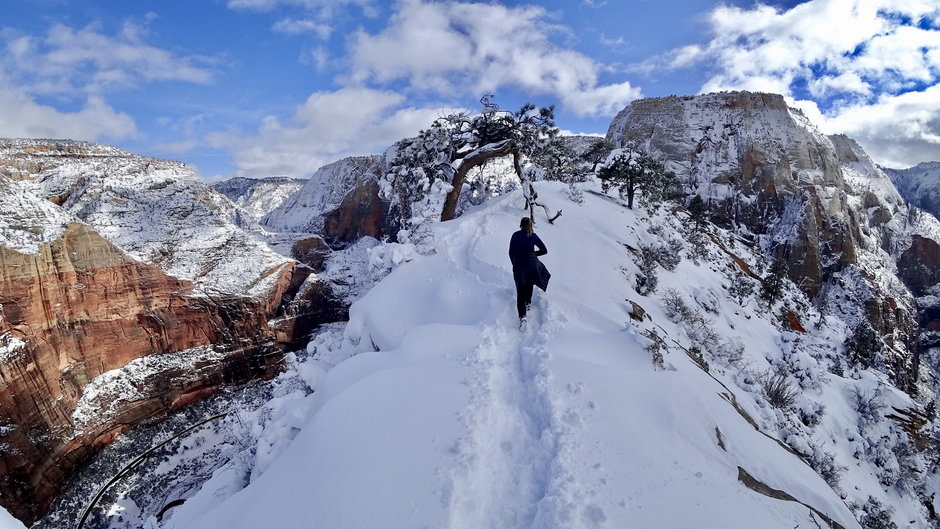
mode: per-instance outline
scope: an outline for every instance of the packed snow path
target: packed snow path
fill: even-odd
[[[569,428],[578,426],[580,417],[577,411],[564,408],[564,403],[552,397],[552,383],[546,344],[559,325],[553,310],[542,294],[536,294],[526,329],[520,331],[514,303],[514,291],[505,287],[512,282],[512,274],[474,258],[475,250],[492,231],[489,221],[484,218],[467,245],[466,266],[482,279],[488,272],[499,281],[487,284],[504,299],[505,308],[497,321],[486,325],[481,332],[479,344],[464,362],[470,368],[469,405],[461,416],[468,432],[458,443],[460,462],[454,476],[450,525],[453,529],[488,527],[514,528],[571,526],[571,520],[581,508],[585,518],[595,524],[604,520],[603,511],[595,505],[584,505],[583,493],[571,491],[578,486],[565,466],[565,447],[574,437]]]
[[[231,482],[207,483],[195,498],[177,509],[162,528],[234,529],[259,527],[304,528],[472,528],[725,527],[814,527],[811,511],[801,504],[768,498],[738,481],[739,467],[772,488],[783,490],[848,527],[858,527],[844,503],[810,467],[753,428],[720,394],[727,391],[680,352],[666,353],[666,370],[655,370],[636,328],[629,322],[630,300],[640,302],[647,311],[659,311],[657,301],[637,295],[628,277],[633,261],[626,246],[639,247],[636,215],[613,202],[589,196],[583,207],[568,207],[561,222],[536,228],[550,250],[543,260],[554,275],[547,295],[537,291],[527,330],[519,331],[507,248],[519,220],[519,197],[511,194],[457,220],[437,226],[437,250],[401,265],[352,307],[343,344],[318,342],[316,359],[346,358],[327,371],[311,369],[310,383],[316,387],[304,427],[270,465],[254,471],[251,484],[236,493]],[[688,263],[676,288],[720,288],[720,279]],[[739,326],[752,348],[774,347],[757,319]],[[544,183],[538,193],[554,203],[566,200],[566,186]]]

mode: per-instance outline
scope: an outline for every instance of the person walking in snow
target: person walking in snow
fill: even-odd
[[[547,254],[547,248],[540,238],[534,233],[532,219],[528,217],[523,217],[520,222],[520,229],[512,235],[509,250],[509,255],[513,269],[513,274],[517,295],[517,307],[521,325],[524,326],[527,310],[531,303],[534,285],[546,291],[550,275],[544,265],[539,261],[538,256]]]

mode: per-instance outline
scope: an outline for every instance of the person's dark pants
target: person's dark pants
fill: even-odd
[[[525,317],[528,308],[532,300],[533,291],[534,285],[522,285],[516,282],[517,296],[517,306],[518,314],[520,319]]]

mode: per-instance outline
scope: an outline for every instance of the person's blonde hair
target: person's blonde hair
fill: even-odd
[[[527,235],[532,235],[534,230],[532,219],[528,217],[523,217],[520,222],[520,228],[526,231]]]

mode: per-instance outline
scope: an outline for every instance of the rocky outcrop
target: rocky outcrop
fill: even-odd
[[[940,245],[938,241],[914,234],[910,246],[898,259],[899,276],[917,297],[925,295],[931,287],[940,283]]]
[[[887,176],[874,164],[857,143],[843,135],[827,136],[819,132],[800,111],[789,107],[782,96],[762,93],[733,92],[689,97],[654,98],[636,101],[619,113],[611,125],[606,138],[617,148],[633,143],[664,160],[668,169],[676,173],[685,189],[704,198],[713,221],[757,242],[768,257],[786,262],[789,278],[811,297],[817,297],[835,283],[850,302],[834,309],[848,312],[848,320],[866,319],[883,337],[886,348],[884,356],[899,387],[911,389],[917,373],[917,309],[912,295],[892,272],[895,259],[901,258],[900,266],[911,274],[921,265],[906,264],[910,259],[901,256],[917,229],[910,220],[909,209]],[[937,277],[923,274],[921,289],[937,283]]]
[[[262,220],[262,224],[269,229],[284,232],[322,235],[332,246],[344,246],[364,236],[379,238],[395,236],[395,231],[388,218],[388,203],[379,197],[378,180],[386,169],[384,156],[372,156],[347,158],[321,168],[295,193]]]
[[[857,233],[853,231],[846,197],[841,155],[850,148],[838,149],[831,139],[818,132],[801,113],[788,107],[782,96],[774,94],[734,92],[693,97],[671,97],[636,101],[620,113],[611,124],[607,137],[617,148],[633,142],[664,157],[668,167],[709,203],[712,220],[723,226],[745,227],[757,235],[766,235],[775,257],[787,261],[790,277],[812,296],[818,293],[825,276],[856,262]]]
[[[362,182],[346,194],[338,206],[323,216],[323,235],[328,239],[341,245],[353,242],[364,236],[380,239],[385,236],[394,235],[388,222],[389,204],[379,197],[379,187],[377,182],[373,180],[367,180]]]
[[[27,522],[41,515],[70,471],[125,428],[204,395],[225,383],[234,383],[272,372],[279,357],[272,330],[258,301],[248,297],[224,296],[215,298],[191,295],[193,284],[167,276],[158,267],[135,261],[86,225],[73,222],[59,239],[42,245],[36,254],[22,253],[0,246],[0,334],[7,339],[0,364],[0,420],[4,426],[0,454],[0,487],[5,507]],[[181,352],[211,345],[217,353],[213,360],[160,371],[145,381],[152,390],[90,420],[76,421],[76,408],[87,386],[100,376],[143,357]],[[106,394],[107,402],[121,401],[122,394]]]
[[[278,207],[290,196],[302,187],[305,182],[304,179],[285,177],[271,177],[258,179],[236,177],[211,185],[215,190],[227,197],[254,221],[258,222],[266,215]]]

